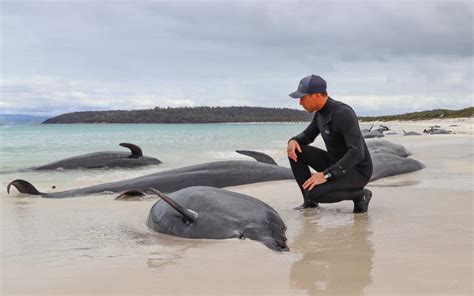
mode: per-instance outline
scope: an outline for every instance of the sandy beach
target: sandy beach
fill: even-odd
[[[404,145],[419,160],[427,166],[425,170],[384,179],[368,184],[374,195],[367,214],[353,215],[351,202],[323,205],[319,208],[296,211],[291,209],[302,201],[295,181],[279,181],[226,188],[258,198],[273,206],[285,221],[290,252],[278,253],[270,250],[260,243],[249,240],[188,240],[155,233],[147,228],[145,222],[150,208],[156,200],[132,201],[116,201],[111,195],[55,200],[7,195],[2,190],[1,207],[1,295],[23,294],[28,295],[173,295],[468,295],[473,294],[473,175],[474,143],[472,119],[415,122],[398,122],[384,123],[398,132],[402,129],[419,131],[436,123],[457,133],[448,135],[386,136],[387,140]]]

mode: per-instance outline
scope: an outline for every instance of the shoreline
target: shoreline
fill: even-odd
[[[408,121],[382,121],[364,122],[364,124],[373,124],[375,129],[380,125],[388,126],[391,130],[395,130],[391,128],[394,127],[396,132],[402,133],[402,129],[404,129],[408,132],[410,128],[415,129],[415,131],[422,133],[423,129],[426,129],[432,126],[437,125],[441,126],[441,128],[446,129],[452,131],[456,134],[474,135],[474,118],[470,117],[468,118],[465,117],[461,118],[445,118],[424,120]]]

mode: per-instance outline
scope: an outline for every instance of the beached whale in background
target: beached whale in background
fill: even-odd
[[[6,187],[9,194],[11,186],[16,187],[19,192],[53,198],[73,197],[107,192],[112,193],[118,193],[130,190],[142,192],[147,188],[158,188],[163,192],[167,193],[193,186],[211,186],[219,188],[261,182],[290,179],[294,179],[291,169],[286,167],[259,162],[262,153],[255,154],[257,161],[225,161],[213,162],[173,169],[130,179],[96,185],[54,193],[44,193],[39,191],[30,183],[21,179],[12,180]],[[371,155],[374,165],[372,181],[380,178],[412,172],[424,168],[423,164],[416,160],[384,152],[373,151]]]
[[[367,146],[371,154],[373,165],[373,172],[370,181],[371,182],[381,178],[398,175],[423,169],[425,166],[420,162],[414,159],[408,158],[411,154],[403,145],[397,144],[381,139],[371,139],[366,141]]]
[[[423,130],[423,133],[432,134],[451,134],[452,132],[445,129],[443,129],[438,126],[433,126],[428,129]]]
[[[407,136],[421,135],[420,133],[412,131],[406,132],[403,128],[402,130],[404,134],[402,135]]]
[[[373,123],[369,129],[361,129],[361,131],[363,138],[373,138],[384,137],[384,133],[382,132],[389,130],[389,128],[385,126],[381,125],[380,126],[380,127],[375,130],[372,130],[374,126]]]
[[[120,143],[119,145],[126,148],[129,148],[131,152],[105,151],[86,154],[64,159],[40,166],[29,168],[35,170],[77,169],[118,168],[127,168],[151,165],[156,165],[161,163],[161,161],[153,157],[143,156],[142,149],[137,145],[129,143]]]
[[[145,189],[147,193],[158,195],[161,199],[154,204],[150,211],[147,224],[150,228],[158,232],[186,238],[201,239],[219,239],[238,238],[243,239],[247,238],[261,242],[269,248],[276,251],[288,251],[289,249],[286,243],[287,239],[285,235],[286,227],[283,221],[277,212],[267,204],[250,196],[213,187],[198,186],[183,189],[167,195],[155,189]]]
[[[405,147],[402,145],[390,142],[386,140],[382,139],[370,139],[366,141],[367,146],[371,154],[371,155],[375,153],[386,153],[396,155],[402,157],[406,157],[411,155],[411,153],[407,151]]]
[[[372,159],[374,169],[371,177],[370,182],[383,178],[402,174],[417,171],[425,168],[424,164],[423,164],[417,160],[405,157],[401,157],[394,154],[383,152],[379,153],[375,152],[370,154]]]
[[[383,132],[378,130],[373,130],[375,131],[362,132],[363,138],[373,138],[384,137],[384,136]]]

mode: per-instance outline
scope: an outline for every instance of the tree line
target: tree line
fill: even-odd
[[[360,120],[364,122],[377,121],[382,121],[405,120],[423,120],[445,118],[459,118],[464,117],[466,118],[473,117],[474,113],[474,107],[469,107],[459,110],[437,109],[433,110],[414,112],[396,115],[359,117]]]
[[[67,113],[45,120],[43,124],[101,123],[228,123],[251,122],[301,122],[310,121],[314,115],[303,111],[286,108],[276,108],[250,107],[245,106],[241,107],[191,107],[165,108],[155,107],[154,109],[138,110],[89,111]],[[454,110],[440,109],[395,115],[379,116],[372,116],[358,117],[362,122],[379,121],[404,120],[421,120],[441,118],[449,118],[470,117],[474,116],[474,106],[460,110]]]
[[[286,108],[274,108],[252,107],[242,106],[244,107],[193,107],[163,108],[157,107],[153,109],[139,110],[88,111],[67,113],[48,119],[42,123],[46,124],[93,123],[220,123],[243,122],[291,122],[310,121],[312,118],[312,114],[298,110]]]

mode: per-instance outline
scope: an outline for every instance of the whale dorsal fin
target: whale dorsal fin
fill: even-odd
[[[128,143],[120,143],[119,145],[123,147],[129,148],[130,149],[132,154],[128,157],[132,158],[136,158],[141,157],[143,156],[142,149],[138,146],[134,144]]]
[[[193,223],[197,219],[198,215],[197,213],[191,210],[187,209],[184,208],[171,198],[158,190],[153,188],[149,188],[145,189],[145,193],[150,193],[158,195],[161,199],[173,208],[179,213],[181,214],[185,223],[189,224]]]
[[[13,186],[21,193],[24,193],[34,195],[44,195],[44,193],[38,191],[32,184],[27,181],[21,179],[17,179],[12,181],[7,185],[7,192],[9,195],[10,191],[10,187]]]
[[[273,158],[263,153],[255,151],[243,150],[236,150],[237,153],[245,155],[253,158],[259,162],[275,165],[278,165]]]

